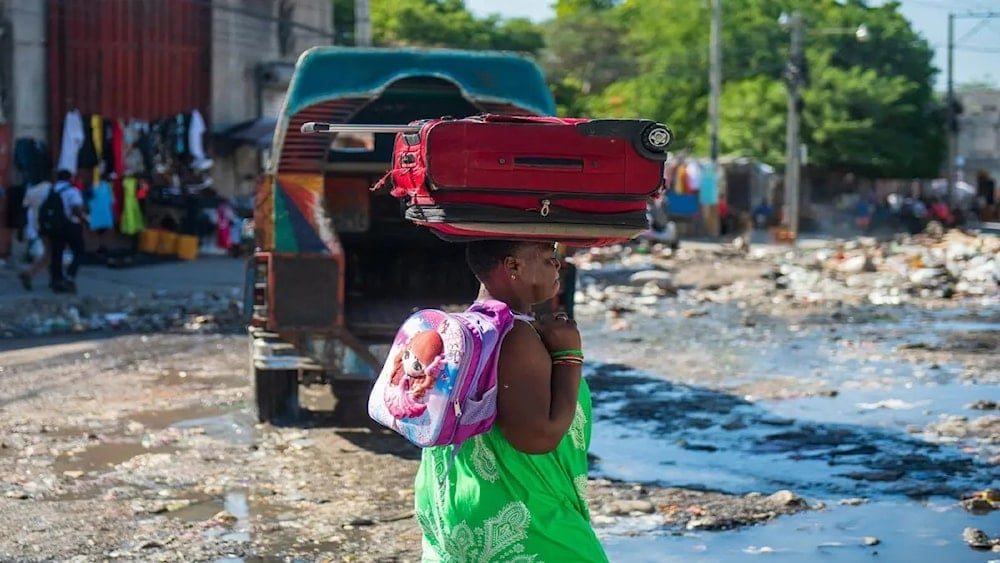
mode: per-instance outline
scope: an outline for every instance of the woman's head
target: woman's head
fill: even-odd
[[[532,305],[546,301],[557,294],[560,286],[559,275],[560,261],[556,253],[555,244],[550,242],[530,242],[499,240],[484,240],[469,242],[466,249],[466,258],[469,266],[472,271],[493,297],[506,301],[514,306]]]

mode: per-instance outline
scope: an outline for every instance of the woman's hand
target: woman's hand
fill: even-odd
[[[564,313],[553,315],[543,315],[532,323],[549,353],[566,350],[581,350],[581,338],[576,323]]]

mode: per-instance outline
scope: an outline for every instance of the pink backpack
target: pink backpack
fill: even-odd
[[[415,445],[422,447],[454,445],[453,460],[464,440],[490,430],[497,413],[497,366],[501,341],[513,326],[514,316],[506,304],[493,300],[477,302],[463,313],[447,313],[440,310],[425,309],[412,314],[399,328],[386,361],[369,397],[368,412],[372,419],[402,435]]]

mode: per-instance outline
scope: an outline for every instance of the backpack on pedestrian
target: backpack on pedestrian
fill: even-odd
[[[57,185],[50,189],[45,199],[38,209],[38,226],[39,234],[48,237],[63,237],[69,230],[72,221],[67,217],[65,206],[61,194],[65,189],[75,189],[68,185],[61,185]]]
[[[501,342],[514,325],[515,316],[506,304],[492,299],[475,303],[463,313],[448,313],[434,308],[414,312],[399,328],[388,356],[369,397],[368,410],[372,419],[400,434],[419,447],[453,445],[453,458],[465,440],[489,430],[497,415],[497,367]]]

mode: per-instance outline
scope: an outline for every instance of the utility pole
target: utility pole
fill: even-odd
[[[369,0],[355,0],[355,45],[361,47],[368,47],[372,45],[372,33],[370,15],[370,5]]]
[[[718,134],[719,130],[722,68],[721,53],[722,48],[721,33],[722,16],[721,5],[721,0],[711,0],[712,17],[710,31],[710,91],[709,106],[710,128],[710,156],[713,166],[717,163],[719,148]]]
[[[791,36],[790,57],[786,79],[788,90],[788,110],[786,140],[786,166],[784,182],[785,204],[787,211],[786,222],[794,237],[797,237],[799,222],[800,190],[800,159],[801,155],[800,140],[801,97],[800,90],[804,76],[804,20],[801,12],[795,12],[790,16]]]
[[[955,113],[955,106],[953,76],[954,42],[954,27],[955,13],[948,13],[947,47],[947,97],[946,101],[947,111],[947,137],[948,141],[947,174],[947,199],[948,205],[952,205],[956,181],[957,147],[958,142],[957,135],[957,117]]]
[[[710,4],[712,12],[710,30],[710,78],[709,114],[710,124],[710,160],[708,173],[703,175],[703,186],[698,198],[702,199],[703,217],[706,221],[710,237],[715,237],[719,236],[720,224],[718,200],[719,170],[718,164],[719,144],[718,136],[719,130],[722,68],[721,51],[722,0],[711,0]],[[713,184],[709,187],[706,183]]]

